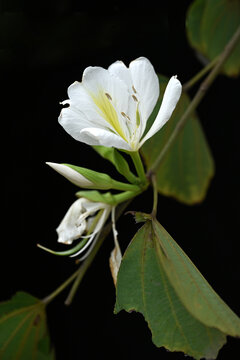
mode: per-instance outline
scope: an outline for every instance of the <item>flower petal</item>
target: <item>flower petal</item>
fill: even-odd
[[[75,240],[79,238],[84,232],[88,223],[85,220],[80,223],[82,224],[78,225],[77,226],[77,221],[82,212],[83,208],[83,203],[85,199],[81,198],[80,198],[73,203],[68,210],[60,224],[56,230],[58,234],[58,242],[64,243],[66,244],[70,244]]]
[[[161,129],[171,116],[181,95],[182,90],[182,86],[180,82],[176,77],[177,76],[173,76],[169,81],[165,91],[160,109],[156,118],[153,124],[148,132],[142,140],[139,147],[143,145],[143,143]]]
[[[132,150],[129,144],[120,137],[109,130],[105,130],[96,128],[86,128],[81,131],[81,136],[84,137],[84,141],[86,144],[93,145],[102,145],[108,147],[113,147],[130,151]]]
[[[127,87],[129,92],[132,93],[133,91],[132,87],[133,85],[132,79],[130,71],[122,61],[117,61],[115,62],[109,66],[108,71],[112,74],[116,76],[120,79],[125,83]]]
[[[84,142],[84,140],[81,135],[81,130],[84,128],[93,126],[91,125],[93,124],[89,122],[85,115],[76,108],[73,106],[71,106],[67,108],[63,108],[58,119],[59,122],[67,133],[71,135],[76,140]]]
[[[136,105],[131,95],[125,82],[113,73],[100,67],[89,67],[84,71],[83,78],[83,84],[93,100],[99,111],[108,124],[108,128],[110,127],[114,132],[119,134],[126,142],[129,138],[129,120],[126,119],[135,117],[136,109]]]
[[[100,231],[101,231],[109,215],[111,209],[112,208],[108,207],[106,208],[105,208],[94,230],[94,231],[91,235],[90,239],[88,241],[85,246],[76,253],[70,256],[71,257],[75,257],[79,255],[83,252],[84,252],[87,247],[92,244],[92,245],[84,256],[80,259],[79,260],[81,261],[87,257],[93,248],[94,245],[97,240],[99,235],[100,235]],[[104,203],[103,205],[105,205]]]
[[[74,108],[76,112],[76,108],[79,112],[77,112],[83,116],[84,116],[85,120],[92,124],[97,125],[101,127],[106,127],[106,122],[104,118],[99,113],[99,111],[97,111],[96,106],[91,96],[82,83],[75,81],[74,83],[69,86],[68,91],[70,107],[74,107]]]
[[[158,99],[159,95],[159,81],[157,76],[152,65],[148,59],[144,57],[140,57],[130,63],[129,67],[135,92],[135,96],[139,101],[140,110],[142,117],[143,125],[142,134],[145,129],[146,123],[154,108]]]
[[[68,166],[67,166],[63,164],[54,163],[50,162],[46,162],[46,164],[53,168],[56,171],[74,184],[80,187],[85,188],[93,187],[95,185],[94,184],[82,175]]]

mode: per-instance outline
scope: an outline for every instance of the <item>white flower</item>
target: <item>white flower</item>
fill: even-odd
[[[130,63],[128,69],[123,62],[119,61],[112,64],[107,70],[100,67],[90,67],[86,68],[83,74],[82,82],[74,82],[68,89],[68,93],[69,99],[64,101],[63,104],[69,104],[69,107],[63,108],[59,117],[59,122],[67,132],[77,140],[90,145],[102,145],[108,147],[114,147],[131,151],[137,151],[143,144],[148,139],[161,129],[171,116],[180,97],[182,88],[181,84],[175,75],[169,80],[159,112],[153,124],[147,134],[143,137],[147,121],[153,110],[159,96],[159,81],[153,67],[148,59],[141,57]]]
[[[82,249],[72,256],[77,256],[87,248],[94,240],[94,244],[103,227],[111,211],[112,207],[109,205],[99,202],[93,202],[85,198],[80,198],[73,203],[67,212],[65,216],[60,224],[56,230],[58,234],[58,242],[66,244],[72,244],[73,241],[82,238],[88,239],[85,246],[81,248]]]

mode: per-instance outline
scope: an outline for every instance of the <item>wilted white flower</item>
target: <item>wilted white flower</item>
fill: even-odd
[[[85,198],[80,198],[73,203],[67,212],[62,221],[56,230],[58,234],[58,242],[66,244],[72,244],[73,241],[82,238],[87,238],[88,240],[85,246],[79,251],[72,256],[77,256],[87,248],[97,237],[100,233],[111,211],[111,206],[107,204],[99,202],[93,202]]]
[[[100,67],[87,67],[83,73],[82,82],[74,82],[68,89],[68,93],[69,99],[62,102],[71,106],[62,109],[59,119],[60,123],[67,132],[77,140],[90,145],[100,145],[133,151],[137,151],[143,144],[148,139],[161,129],[169,119],[180,97],[182,88],[181,84],[175,75],[170,79],[166,88],[161,106],[157,116],[153,124],[147,134],[143,137],[147,121],[153,110],[159,96],[159,81],[153,67],[148,59],[141,57],[130,63],[128,69],[123,62],[119,61],[112,64],[107,70]]]

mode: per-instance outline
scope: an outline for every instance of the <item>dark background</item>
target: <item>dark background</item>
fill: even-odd
[[[45,165],[45,161],[66,162],[106,172],[112,172],[112,166],[100,159],[90,147],[76,141],[67,134],[56,121],[61,108],[58,102],[67,98],[67,87],[76,80],[81,81],[82,72],[89,65],[107,66],[119,59],[127,63],[140,56],[148,57],[158,72],[168,76],[177,74],[182,84],[202,68],[187,40],[185,33],[185,14],[190,1],[169,1],[167,6],[164,1],[152,7],[135,2],[132,8],[115,3],[60,1],[52,3],[2,1],[1,5],[0,30],[0,59],[2,98],[1,110],[2,132],[2,171],[6,183],[2,191],[4,217],[2,226],[1,253],[2,276],[1,299],[6,300],[20,289],[42,298],[51,292],[77,268],[72,259],[52,256],[36,248],[36,242],[57,249],[55,229],[74,200],[75,187],[51,169]],[[239,189],[239,175],[237,171],[239,162],[239,80],[219,76],[200,106],[198,112],[216,163],[216,174],[211,184],[206,200],[201,204],[190,207],[164,197],[159,198],[158,219],[190,257],[217,292],[236,313],[240,316],[239,274]],[[57,359],[92,359],[112,357],[116,359],[131,359],[141,356],[150,359],[183,359],[184,355],[156,348],[151,341],[151,335],[142,316],[138,313],[113,315],[115,292],[108,264],[109,254],[113,247],[113,239],[109,236],[83,280],[71,307],[67,308],[63,305],[67,291],[60,295],[48,308],[50,335],[56,350]],[[118,225],[120,244],[124,250],[138,227],[129,215],[121,218]],[[131,204],[130,210],[151,211],[152,195],[150,189]],[[240,341],[230,338],[220,353],[218,359],[231,359],[238,352]]]

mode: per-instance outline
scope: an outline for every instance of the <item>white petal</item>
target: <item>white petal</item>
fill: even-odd
[[[74,184],[80,187],[85,188],[93,187],[95,185],[94,184],[82,175],[73,169],[63,164],[59,164],[50,162],[46,162],[46,164],[53,168],[56,171]]]
[[[83,200],[82,198],[75,201],[68,210],[66,214],[60,224],[56,230],[58,234],[58,242],[59,242],[67,244],[71,244],[73,240],[77,239],[83,234],[86,229],[87,224],[85,220],[81,222],[81,224],[80,225],[76,225],[79,218],[82,213],[83,209],[82,204],[83,206]]]
[[[181,95],[182,90],[182,86],[180,82],[176,77],[177,76],[173,76],[169,81],[165,91],[160,109],[156,118],[152,126],[146,135],[142,140],[139,147],[148,139],[151,137],[163,127],[165,123],[169,120],[172,114]]]
[[[109,207],[110,206],[106,204],[101,202],[97,202],[89,201],[86,199],[86,203],[83,204],[85,205],[83,205],[86,210],[87,211],[91,214],[101,209],[104,209]]]
[[[100,232],[104,225],[110,212],[110,206],[109,209],[105,209],[102,214],[95,228],[95,229],[90,238],[83,248],[81,249],[76,253],[70,256],[71,257],[75,257],[79,255],[83,252],[84,252],[87,247],[92,244],[93,246],[91,246],[89,250],[80,260],[82,260],[88,256],[91,251],[100,234]]]
[[[129,93],[127,85],[117,76],[109,71],[99,67],[89,67],[84,71],[83,78],[83,85],[92,97],[99,111],[105,119],[108,126],[126,140],[129,138],[129,132],[126,123],[126,119],[122,114],[126,114],[131,118],[133,113],[135,117],[136,109],[136,105],[130,93]],[[113,113],[115,113],[113,117]]]
[[[122,80],[112,74],[107,70],[100,67],[89,67],[85,69],[83,74],[83,78],[82,82],[87,91],[91,94],[97,95],[102,89],[105,93],[109,94],[112,99],[113,104],[119,107],[122,111],[127,110],[128,104],[128,94],[127,87]]]
[[[71,106],[67,108],[63,108],[58,119],[59,122],[67,133],[69,134],[75,139],[79,141],[83,141],[84,142],[82,138],[80,133],[83,128],[88,127],[93,125],[89,122],[84,114],[79,111],[78,109],[73,106]]]
[[[128,90],[131,94],[133,92],[132,85],[133,87],[132,79],[130,71],[122,61],[117,61],[115,62],[109,66],[108,71],[112,74],[113,74],[123,81],[126,85],[128,89]]]
[[[111,208],[109,205],[108,207],[104,209],[100,218],[94,230],[94,233],[96,233],[100,231],[104,225],[110,213]]]
[[[90,145],[102,145],[108,147],[113,147],[130,151],[132,150],[128,143],[121,138],[120,136],[116,135],[110,131],[101,129],[93,128],[86,128],[81,131],[81,136],[84,137],[84,142]]]
[[[136,91],[135,95],[140,102],[139,107],[140,105],[140,110],[142,117],[143,125],[142,134],[145,129],[146,123],[154,108],[158,99],[159,95],[159,83],[158,78],[156,74],[152,65],[148,59],[144,57],[141,57],[131,62],[129,67],[131,74],[132,79],[134,88]]]
[[[93,125],[102,127],[106,127],[106,122],[103,117],[99,114],[99,111],[97,111],[96,106],[92,98],[89,93],[86,89],[83,84],[76,81],[73,84],[69,86],[68,91],[70,107],[78,110],[78,114],[83,116],[85,120],[85,121]],[[78,125],[82,127],[82,124]],[[81,121],[82,123],[82,118]]]

